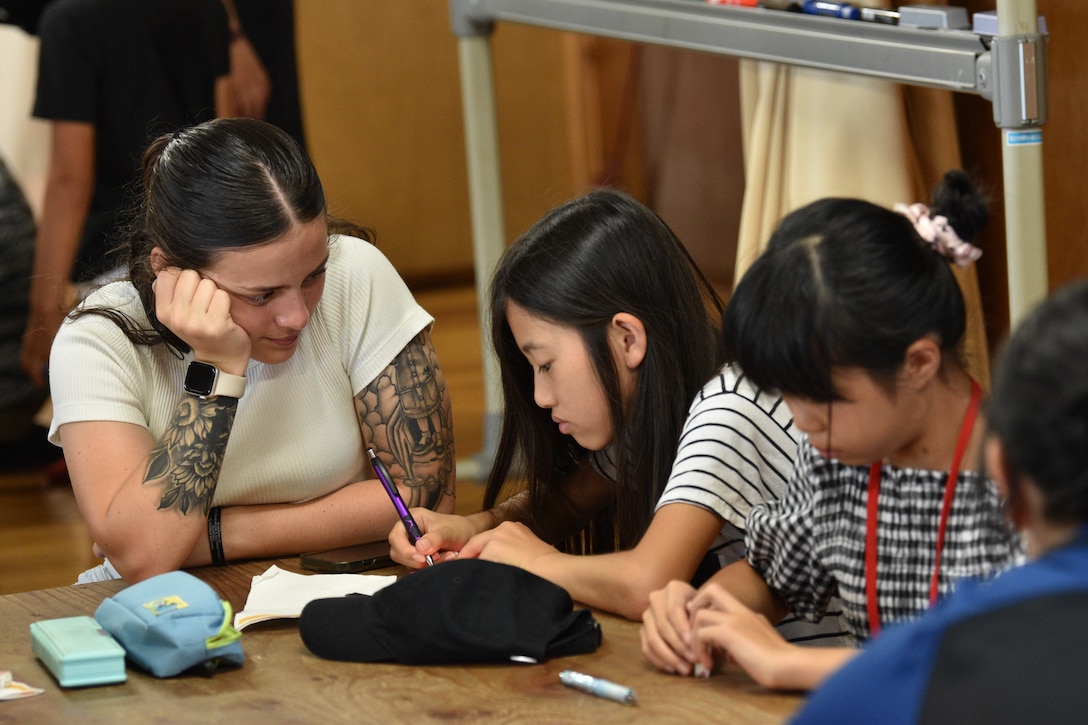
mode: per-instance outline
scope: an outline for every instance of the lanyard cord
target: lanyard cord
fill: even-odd
[[[981,388],[973,379],[971,399],[960,430],[959,438],[945,488],[937,534],[934,569],[930,583],[929,600],[931,606],[937,602],[940,564],[944,541],[962,459],[968,444],[981,400]],[[866,603],[871,637],[879,634],[880,622],[877,590],[878,501],[882,467],[881,460],[870,464],[867,506],[866,549]]]

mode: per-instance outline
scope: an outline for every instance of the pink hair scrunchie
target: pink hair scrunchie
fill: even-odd
[[[941,255],[951,260],[959,267],[965,268],[982,256],[982,250],[975,246],[961,239],[948,222],[947,218],[941,215],[931,216],[929,208],[925,204],[919,203],[910,204],[896,203],[892,209],[910,220],[919,236]]]

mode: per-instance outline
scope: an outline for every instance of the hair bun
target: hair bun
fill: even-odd
[[[946,217],[950,225],[962,240],[972,242],[989,221],[989,206],[987,198],[964,171],[956,169],[946,172],[941,182],[934,190],[930,206],[932,216],[941,215]]]

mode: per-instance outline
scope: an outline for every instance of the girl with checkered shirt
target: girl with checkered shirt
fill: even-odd
[[[980,253],[967,242],[987,219],[981,196],[962,172],[949,172],[935,193],[932,210],[918,204],[893,211],[856,199],[823,199],[791,213],[781,222],[766,250],[738,284],[726,312],[725,331],[728,347],[756,385],[780,390],[804,435],[787,497],[755,506],[747,518],[747,559],[725,568],[698,591],[677,581],[651,595],[642,633],[644,655],[661,669],[680,674],[709,673],[717,653],[726,652],[764,686],[785,689],[812,689],[857,652],[847,648],[800,648],[784,641],[771,625],[791,610],[811,619],[819,618],[834,595],[841,596],[848,625],[860,642],[878,634],[880,627],[916,616],[966,578],[991,576],[1020,556],[1020,541],[1005,519],[996,489],[979,468],[983,426],[977,415],[981,391],[956,354],[965,330],[965,301],[947,259],[967,267]]]

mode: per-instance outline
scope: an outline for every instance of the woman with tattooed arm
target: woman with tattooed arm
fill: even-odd
[[[448,390],[429,335],[432,318],[415,301],[391,265],[370,242],[368,231],[328,218],[322,188],[313,165],[295,141],[271,125],[251,119],[219,119],[157,139],[144,154],[142,199],[127,235],[129,278],[97,289],[65,322],[53,345],[50,376],[55,413],[50,438],[63,447],[78,504],[104,562],[80,580],[121,576],[131,582],[178,568],[339,547],[384,538],[395,521],[395,510],[365,461],[365,448],[373,447],[391,471],[407,503],[450,513],[454,502],[454,450]]]

